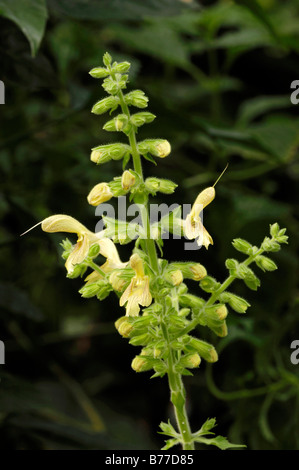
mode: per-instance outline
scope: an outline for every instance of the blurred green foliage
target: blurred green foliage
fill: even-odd
[[[280,269],[268,276],[261,274],[262,286],[258,293],[243,292],[252,306],[245,316],[229,315],[229,337],[218,340],[219,362],[211,367],[204,366],[192,377],[186,379],[191,423],[196,428],[209,417],[217,417],[218,431],[234,442],[246,443],[249,449],[299,449],[299,366],[290,362],[290,343],[298,337],[298,254],[299,108],[290,102],[291,82],[299,78],[299,7],[297,1],[261,0],[216,1],[156,0],[91,1],[73,0],[21,0],[15,12],[11,2],[0,0],[0,78],[6,85],[6,104],[1,106],[0,151],[1,190],[0,195],[0,256],[1,272],[0,295],[0,338],[6,346],[6,364],[0,367],[0,433],[2,449],[153,449],[161,447],[163,441],[155,437],[160,421],[168,416],[168,388],[163,379],[150,381],[147,373],[137,375],[129,366],[137,351],[115,332],[114,322],[121,314],[116,299],[110,298],[102,302],[81,298],[77,292],[81,281],[66,279],[59,243],[62,236],[44,234],[38,229],[20,238],[21,233],[47,216],[57,213],[68,213],[92,229],[97,221],[85,198],[89,191],[99,181],[109,181],[122,171],[118,161],[97,168],[89,162],[90,148],[107,142],[107,136],[99,125],[100,120],[90,114],[90,107],[104,94],[87,72],[98,64],[107,49],[116,60],[129,60],[132,64],[131,87],[144,90],[150,98],[150,109],[158,118],[142,132],[142,138],[159,137],[169,139],[173,153],[156,167],[146,161],[145,173],[173,179],[180,186],[169,202],[192,203],[198,192],[213,182],[229,161],[229,169],[217,187],[217,198],[205,213],[205,225],[216,243],[206,252],[183,251],[183,240],[165,242],[164,255],[172,260],[192,258],[201,262],[221,281],[225,277],[224,260],[233,254],[232,238],[241,237],[258,244],[268,232],[269,224],[276,222],[287,228],[291,243],[274,258]],[[120,248],[122,259],[127,259],[128,246]],[[235,285],[235,293],[243,295],[242,285]]]

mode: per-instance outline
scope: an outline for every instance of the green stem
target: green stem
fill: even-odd
[[[176,356],[176,351],[173,350],[170,343],[167,325],[163,321],[161,325],[164,338],[168,346],[169,353],[168,360],[168,379],[170,391],[170,396],[174,409],[177,425],[181,435],[181,439],[183,450],[194,450],[194,443],[186,409],[186,394],[181,375],[175,370]]]
[[[229,286],[237,277],[233,275],[229,275],[228,277],[214,293],[210,297],[204,305],[198,315],[189,323],[187,327],[182,330],[181,335],[187,334],[191,331],[197,326],[198,322],[198,318],[200,314],[205,308],[214,304],[218,299],[222,292],[224,292]],[[249,266],[254,260],[258,256],[262,254],[264,250],[260,248],[255,254],[251,255],[242,263],[240,263],[244,266]]]
[[[161,328],[169,350],[168,361],[168,378],[172,403],[173,403],[177,425],[181,435],[181,440],[184,450],[194,450],[194,443],[192,435],[186,410],[186,394],[181,375],[175,369],[176,358],[177,352],[171,348],[167,326],[163,320],[161,324]],[[159,274],[160,270],[155,243],[151,237],[150,228],[150,223],[148,205],[148,196],[145,192],[143,202],[143,206],[141,212],[142,220],[146,235],[145,244],[151,267],[155,274]],[[141,186],[144,182],[141,159],[137,146],[136,135],[133,127],[128,136],[131,149],[134,168],[140,179]],[[122,111],[130,120],[130,112],[123,95],[121,89],[118,94]]]
[[[142,210],[142,221],[145,228],[146,236],[145,242],[148,256],[149,256],[150,264],[154,272],[157,274],[159,273],[159,266],[155,244],[154,240],[151,237],[150,228],[150,224],[148,206],[148,197],[145,193],[144,198],[144,202],[143,202],[145,210]],[[136,135],[134,129],[132,128],[128,136],[130,145],[131,146],[134,169],[139,176],[141,184],[142,185],[144,184],[143,173],[141,159],[137,146]],[[122,91],[119,91],[118,95],[120,102],[121,108],[123,113],[130,119],[130,112],[128,107],[125,102],[124,97]]]
[[[106,274],[97,264],[90,260],[87,263],[89,266],[90,267],[100,274],[104,277],[106,276]]]

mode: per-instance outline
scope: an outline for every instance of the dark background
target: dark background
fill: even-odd
[[[244,296],[252,305],[245,316],[231,313],[228,319],[229,336],[223,340],[210,335],[203,328],[202,337],[216,344],[220,360],[211,369],[205,365],[185,380],[191,424],[196,431],[207,418],[217,417],[217,432],[237,443],[245,443],[249,449],[299,449],[299,366],[290,362],[290,343],[298,337],[298,181],[299,107],[290,103],[291,82],[299,79],[299,8],[296,0],[282,2],[278,0],[197,2],[178,0],[115,1],[49,0],[23,0],[16,2],[0,1],[0,78],[6,85],[6,103],[0,107],[1,118],[0,165],[1,178],[0,221],[0,338],[6,346],[6,364],[0,367],[0,445],[4,449],[160,449],[164,439],[157,434],[159,423],[172,415],[166,378],[149,380],[150,373],[136,374],[129,366],[138,351],[116,332],[113,322],[124,313],[112,295],[102,302],[82,298],[78,292],[83,280],[67,280],[59,245],[64,235],[43,233],[39,227],[20,239],[20,234],[49,215],[62,212],[71,215],[93,230],[96,222],[93,208],[87,204],[86,197],[93,185],[121,174],[121,166],[118,161],[97,167],[89,161],[90,148],[120,138],[101,129],[108,118],[91,115],[90,108],[104,93],[99,82],[89,77],[88,70],[102,63],[103,53],[108,50],[115,60],[127,60],[132,63],[129,87],[143,89],[150,98],[149,110],[157,116],[154,122],[140,131],[139,138],[154,137],[169,139],[173,152],[155,166],[145,161],[145,174],[169,178],[180,185],[174,195],[158,198],[156,202],[192,203],[202,189],[212,184],[229,161],[228,170],[216,189],[216,200],[205,210],[204,223],[214,240],[214,246],[207,251],[183,251],[183,240],[165,242],[164,256],[170,260],[188,259],[202,262],[220,282],[226,278],[225,260],[229,257],[243,258],[230,246],[233,238],[242,237],[258,246],[268,233],[270,224],[276,222],[288,229],[289,244],[272,256],[280,269],[271,273],[257,272],[262,284],[257,293],[236,282],[232,291]],[[122,260],[128,259],[132,245],[120,246]]]

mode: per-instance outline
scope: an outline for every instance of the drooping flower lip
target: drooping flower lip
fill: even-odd
[[[200,246],[204,245],[207,249],[210,244],[213,244],[213,240],[211,236],[208,232],[203,225],[200,215],[204,208],[214,200],[215,196],[215,191],[214,187],[208,187],[199,194],[196,199],[194,203],[190,212],[183,223],[184,233],[188,239],[197,239],[197,244]]]
[[[146,307],[150,305],[152,301],[152,296],[150,292],[149,285],[149,277],[144,273],[143,262],[139,255],[135,253],[131,256],[130,261],[130,265],[135,272],[135,276],[132,278],[130,283],[122,295],[120,299],[120,306],[126,305],[126,316],[138,316],[140,309],[140,305]]]
[[[100,246],[100,252],[107,260],[103,266],[104,270],[108,271],[113,269],[125,267],[127,263],[122,263],[120,259],[116,248],[112,240],[103,237],[103,232],[93,233],[77,220],[70,216],[62,214],[57,214],[44,219],[41,224],[42,229],[46,232],[61,232],[76,233],[78,237],[77,242],[65,263],[68,273],[73,272],[75,265],[82,263],[87,256],[91,246],[96,243]]]

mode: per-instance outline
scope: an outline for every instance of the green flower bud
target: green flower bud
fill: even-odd
[[[83,264],[79,264],[81,265],[75,265],[73,270],[70,274],[68,271],[67,276],[67,278],[72,279],[78,278],[79,277],[83,277],[87,269],[87,266]]]
[[[134,346],[143,346],[148,344],[151,339],[151,338],[150,334],[146,333],[143,334],[138,336],[131,337],[133,338],[128,342]]]
[[[107,93],[112,95],[116,95],[120,90],[120,86],[119,83],[112,78],[111,77],[107,77],[103,82],[102,86]]]
[[[119,326],[123,323],[123,322],[128,321],[128,317],[127,316],[123,316],[119,318],[115,321],[115,326],[118,331]]]
[[[134,173],[130,170],[125,170],[121,178],[121,185],[123,189],[123,190],[127,191],[133,187],[136,181],[136,177]]]
[[[106,123],[103,127],[104,130],[109,131],[117,131],[117,132],[121,131],[126,128],[126,127],[128,124],[128,117],[124,114],[120,114],[114,118]]]
[[[275,262],[269,258],[265,256],[259,255],[256,259],[255,257],[255,261],[258,267],[264,271],[273,271],[277,269],[279,269],[278,268]]]
[[[220,283],[216,281],[213,277],[209,276],[205,276],[200,282],[200,286],[202,290],[206,291],[204,292],[212,293],[216,291],[221,285]]]
[[[262,249],[267,252],[276,252],[280,250],[280,246],[279,243],[274,240],[269,238],[270,237],[265,237],[265,238],[261,246]]]
[[[165,179],[161,179],[153,177],[150,177],[145,180],[145,186],[148,191],[153,195],[155,195],[157,191],[158,191],[165,194],[172,194],[177,186],[178,185],[172,182],[172,181]]]
[[[130,67],[131,64],[129,62],[125,61],[123,62],[119,62],[121,63],[114,62],[111,72],[114,73],[125,73],[129,71]]]
[[[167,140],[159,139],[148,139],[138,143],[138,151],[143,155],[147,155],[145,154],[149,153],[154,156],[158,157],[163,158],[169,155],[171,151],[171,147],[168,141]]]
[[[118,329],[119,334],[123,337],[126,338],[128,338],[129,337],[132,330],[133,330],[133,326],[127,321],[122,323],[121,324]]]
[[[178,295],[182,295],[187,293],[188,291],[188,287],[186,286],[187,285],[182,283],[178,288],[177,293],[178,291]]]
[[[126,192],[122,187],[122,178],[120,177],[114,177],[114,179],[108,183],[109,185],[109,187],[112,192],[114,197],[124,196],[126,193]]]
[[[227,326],[226,322],[223,322],[220,326],[212,327],[211,328],[211,329],[216,335],[220,337],[224,337],[227,336],[228,332]]]
[[[149,112],[141,112],[131,115],[130,121],[134,126],[139,127],[145,124],[146,123],[151,123],[156,117],[155,115]]]
[[[100,248],[99,244],[96,243],[94,244],[90,247],[88,254],[88,257],[93,258],[95,258],[100,252]]]
[[[139,90],[134,90],[134,91],[127,93],[129,94],[124,95],[124,99],[125,103],[129,106],[132,105],[139,108],[146,108],[148,104],[148,98],[143,91]]]
[[[190,309],[185,307],[185,308],[180,309],[178,313],[179,316],[182,317],[187,317],[185,316],[189,315],[190,311]]]
[[[239,262],[237,260],[233,259],[227,259],[225,263],[225,264],[227,268],[227,269],[232,270],[237,270],[239,266]]]
[[[227,317],[228,313],[227,307],[223,304],[218,304],[205,308],[204,317],[209,319],[218,323],[219,319],[221,321],[225,319]]]
[[[148,370],[152,369],[153,365],[153,361],[148,358],[145,356],[143,356],[139,355],[134,358],[131,364],[132,369],[138,372],[148,371]]]
[[[220,297],[220,301],[224,302],[229,304],[232,309],[241,314],[246,312],[247,308],[251,305],[244,299],[232,293],[227,292],[223,292]]]
[[[79,292],[83,298],[89,298],[93,297],[97,295],[100,289],[100,288],[97,282],[95,283],[90,283],[82,287],[79,291]]]
[[[179,362],[179,367],[188,368],[196,368],[200,365],[201,361],[199,354],[195,353],[191,354],[186,354],[182,356]]]
[[[103,145],[94,148],[91,155],[91,160],[98,164],[104,163],[112,159],[115,160],[119,160],[124,157],[130,153],[130,146],[125,144],[119,143]]]
[[[96,67],[91,70],[90,70],[89,74],[94,78],[104,78],[108,76],[109,74],[109,73],[106,68],[100,67]]]
[[[179,304],[183,307],[188,307],[196,309],[200,309],[204,306],[205,302],[204,300],[192,294],[181,294],[183,295],[179,295]]]
[[[110,67],[111,61],[112,63],[112,58],[110,54],[107,52],[106,51],[103,57],[103,62],[106,67]]]
[[[278,224],[279,223],[275,223],[272,225],[270,225],[270,233],[273,238],[276,238],[277,234],[278,235],[280,228]]]
[[[195,338],[192,337],[189,342],[187,346],[187,349],[192,348],[197,351],[200,356],[208,362],[213,363],[217,361],[218,359],[218,355],[213,345],[210,344],[202,340]]]
[[[115,96],[109,96],[97,102],[92,108],[91,113],[99,115],[103,114],[109,110],[114,111],[120,103],[119,98]]]
[[[178,269],[176,270],[170,270],[169,272],[165,273],[165,277],[172,285],[176,286],[180,285],[183,281],[183,277],[182,272]]]
[[[251,269],[243,264],[240,264],[236,273],[236,276],[241,279],[243,279],[245,283],[250,289],[255,290],[260,286],[260,281],[258,278]]]
[[[250,255],[252,252],[252,245],[248,242],[247,241],[240,238],[233,240],[232,244],[236,250],[237,250],[248,255]]]

